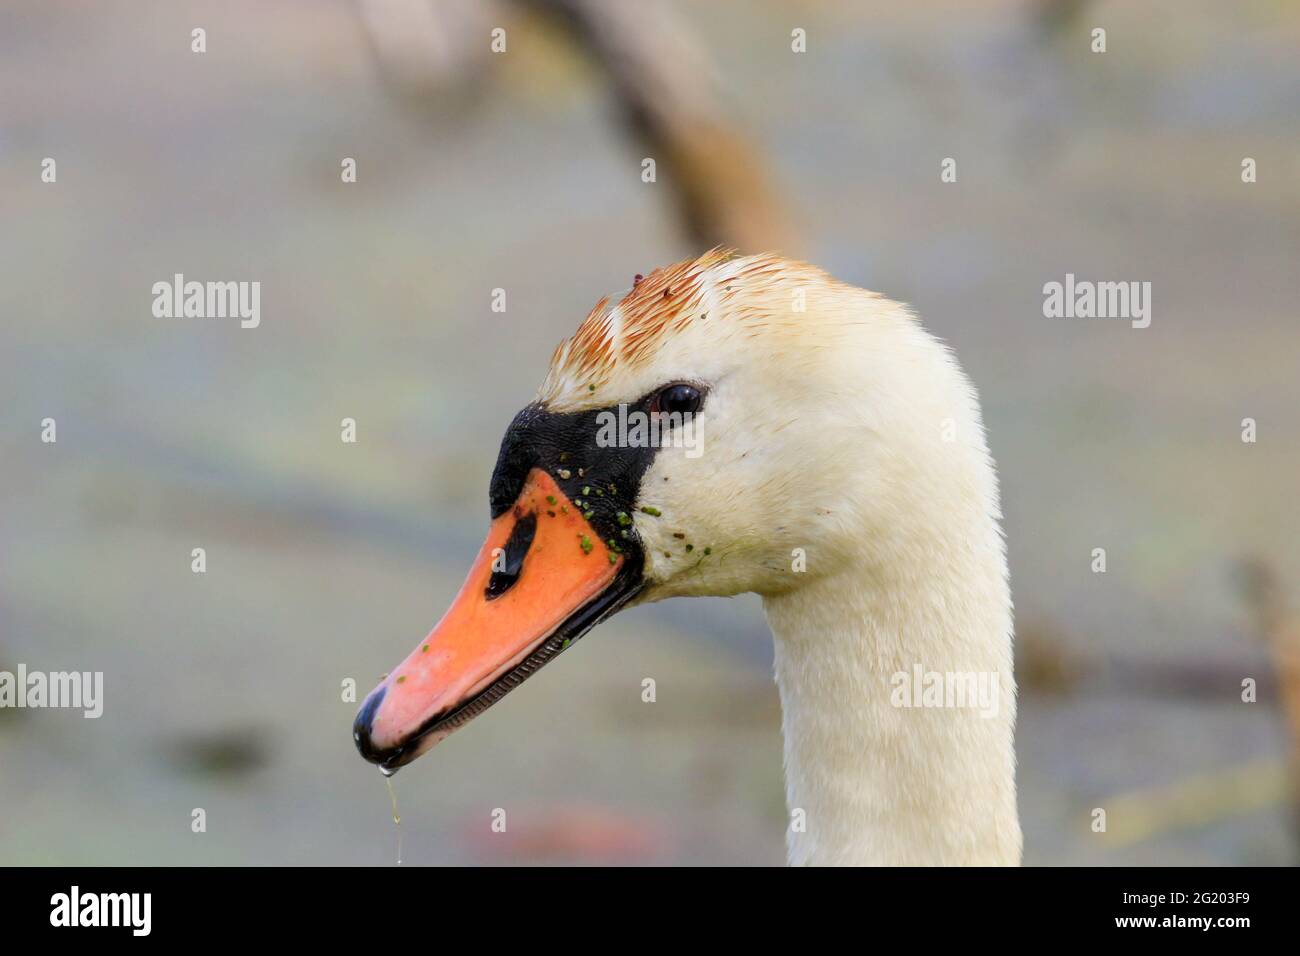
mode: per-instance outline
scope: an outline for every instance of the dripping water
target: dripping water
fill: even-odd
[[[397,831],[397,866],[402,866],[402,838],[401,821],[394,787],[391,779],[396,771],[381,767],[380,769],[385,779],[385,783],[388,789],[392,810],[392,818]]]

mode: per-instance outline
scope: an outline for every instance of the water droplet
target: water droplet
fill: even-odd
[[[402,839],[401,820],[394,788],[391,780],[394,770],[390,770],[385,773],[385,781],[389,791],[392,808],[392,815],[393,821],[397,830],[398,839],[397,846],[397,866],[402,866]]]

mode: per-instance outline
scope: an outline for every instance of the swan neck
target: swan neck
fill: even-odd
[[[1020,862],[1021,838],[1016,811],[1013,738],[1015,690],[1012,668],[1010,599],[1000,538],[994,530],[983,551],[957,546],[940,562],[931,550],[925,567],[846,571],[763,601],[775,641],[775,674],[782,702],[789,825],[786,837],[791,864],[926,865],[1010,865]]]

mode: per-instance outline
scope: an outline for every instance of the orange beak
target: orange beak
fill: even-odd
[[[497,701],[607,615],[623,605],[637,592],[624,554],[608,546],[545,470],[532,468],[513,507],[498,515],[454,602],[428,636],[367,696],[354,723],[354,738],[362,756],[389,772],[410,762]]]

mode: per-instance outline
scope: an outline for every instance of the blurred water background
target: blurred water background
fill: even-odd
[[[0,864],[393,864],[397,842],[381,777],[356,756],[339,681],[352,676],[363,694],[442,614],[487,527],[486,483],[504,427],[540,381],[552,348],[603,294],[628,286],[632,275],[701,251],[664,183],[641,182],[642,149],[592,58],[544,13],[507,3],[486,9],[510,37],[502,57],[451,49],[449,73],[407,90],[361,10],[350,2],[7,3],[0,14],[0,668],[103,670],[105,715],[0,710]],[[1290,864],[1298,857],[1285,772],[1289,743],[1260,616],[1241,577],[1243,560],[1273,576],[1282,607],[1300,582],[1300,404],[1297,251],[1300,246],[1300,7],[1285,2],[851,3],[728,0],[668,7],[712,63],[725,113],[751,146],[789,218],[789,249],[846,279],[906,301],[955,349],[980,390],[1003,489],[1021,660],[1020,794],[1028,863]],[[770,638],[753,597],[656,605],[619,615],[499,707],[396,778],[407,863],[514,862],[780,863],[786,822]],[[1041,286],[1066,275],[1153,282],[1153,324],[1044,320]],[[262,282],[262,324],[153,318],[151,285],[174,275]],[[1110,807],[1110,833],[1090,832],[1091,808]],[[1108,29],[1108,53],[1089,53],[1091,27]],[[1241,703],[1242,678],[1260,680],[1260,703]],[[939,162],[957,158],[958,183],[939,183]],[[359,443],[339,442],[341,418],[358,421]],[[657,679],[659,704],[640,703],[644,676]],[[488,830],[496,807],[511,815],[506,836]],[[341,158],[357,159],[358,182],[340,183]],[[39,181],[42,158],[57,159],[57,184]],[[190,573],[193,547],[207,549],[207,574]],[[807,30],[808,53],[790,53],[792,28]],[[57,444],[39,442],[44,417],[57,419]],[[208,52],[190,53],[192,28],[206,28]],[[1258,442],[1240,441],[1242,418],[1258,420]],[[1258,183],[1240,181],[1245,156],[1258,161]],[[1107,574],[1090,570],[1094,547],[1107,548]],[[207,833],[190,832],[194,807],[207,810]],[[508,312],[489,309],[496,287],[508,290]]]

